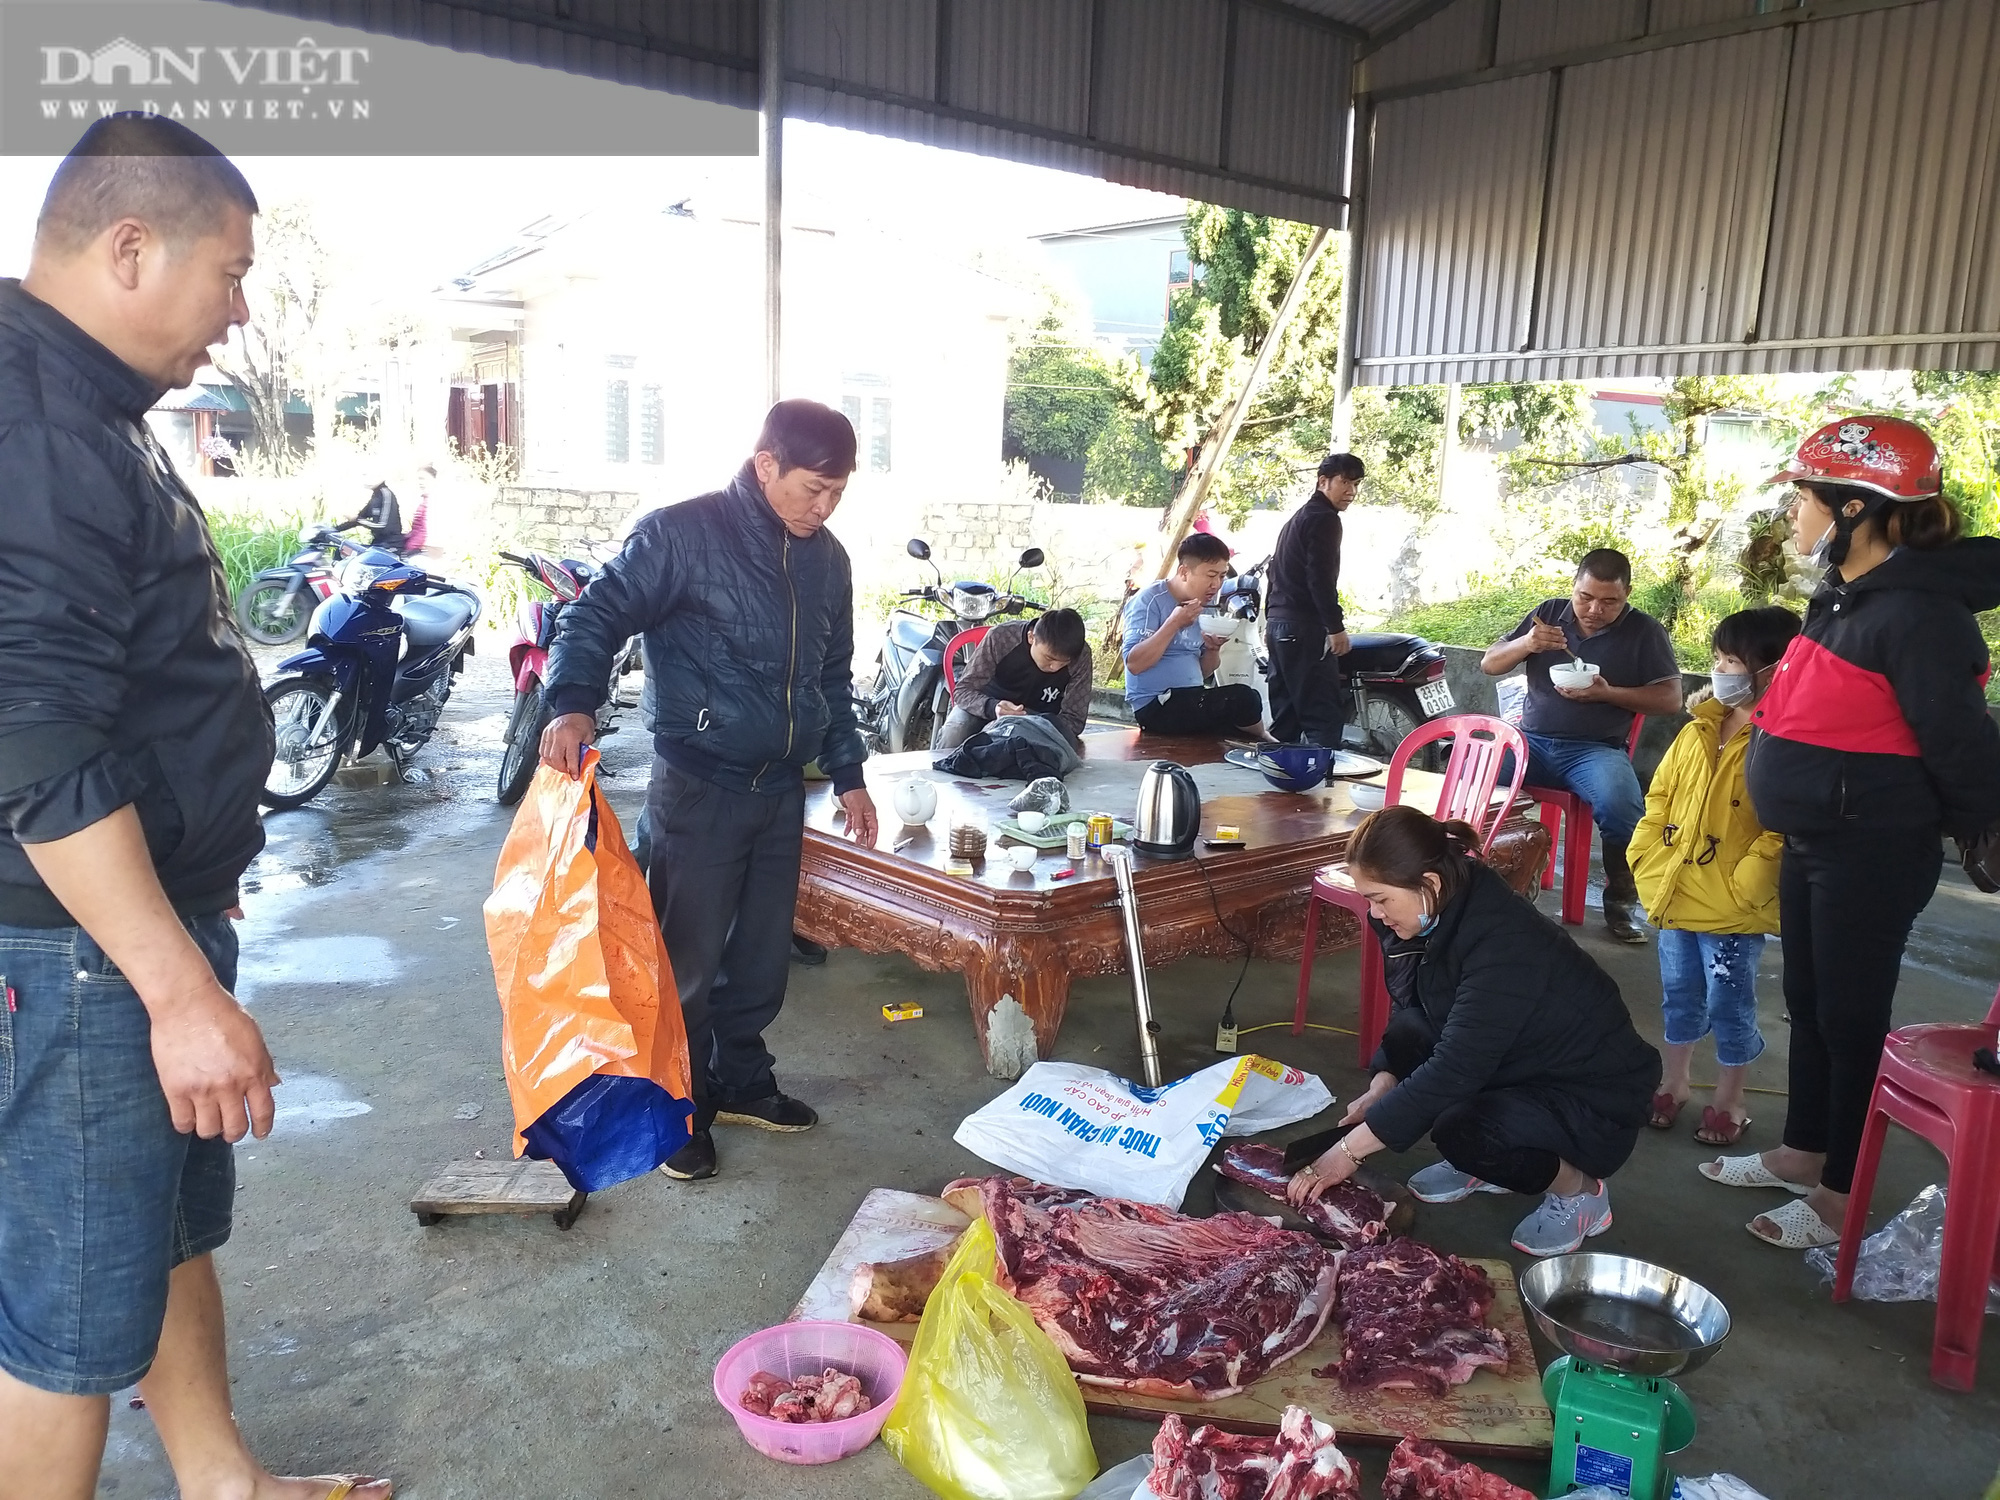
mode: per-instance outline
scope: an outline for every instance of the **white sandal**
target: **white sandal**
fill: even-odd
[[[1788,1250],[1801,1250],[1838,1245],[1840,1238],[1839,1232],[1827,1226],[1814,1209],[1802,1200],[1794,1200],[1760,1216],[1778,1227],[1780,1234],[1774,1237],[1758,1230],[1754,1219],[1745,1225],[1751,1234],[1765,1243]]]
[[[1730,1187],[1783,1189],[1800,1197],[1812,1192],[1812,1185],[1793,1182],[1778,1177],[1765,1167],[1759,1153],[1741,1156],[1724,1156],[1697,1164],[1697,1170],[1708,1180]]]

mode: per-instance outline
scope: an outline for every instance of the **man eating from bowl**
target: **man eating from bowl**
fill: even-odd
[[[1226,543],[1209,533],[1193,532],[1179,545],[1174,573],[1139,590],[1126,605],[1122,641],[1126,700],[1141,731],[1166,736],[1233,736],[1263,743],[1271,738],[1263,729],[1261,696],[1248,684],[1204,685],[1220,658],[1221,640],[1206,637],[1199,624],[1204,607],[1216,596],[1228,572],[1230,551]]]
[[[1648,939],[1637,918],[1637,887],[1627,859],[1627,847],[1644,809],[1644,796],[1625,746],[1635,715],[1672,715],[1681,709],[1681,677],[1669,635],[1658,621],[1629,605],[1632,566],[1622,551],[1600,547],[1580,560],[1570,598],[1544,600],[1508,636],[1485,651],[1480,667],[1488,676],[1504,676],[1526,662],[1527,700],[1521,725],[1530,749],[1527,785],[1565,789],[1589,801],[1600,832],[1605,882],[1603,909],[1608,932],[1619,941],[1643,945]],[[1588,677],[1575,669],[1578,662],[1596,668]]]

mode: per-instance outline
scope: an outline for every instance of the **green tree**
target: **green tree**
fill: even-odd
[[[1018,339],[1009,364],[1007,397],[1002,425],[1009,452],[1072,461],[1084,461],[1098,437],[1124,406],[1127,381],[1113,362],[1083,337],[1061,308],[1052,304],[1034,327]]]

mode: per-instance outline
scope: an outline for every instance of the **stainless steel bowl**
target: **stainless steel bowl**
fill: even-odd
[[[1639,1375],[1673,1377],[1698,1368],[1711,1358],[1730,1332],[1730,1316],[1724,1304],[1704,1287],[1671,1270],[1636,1259],[1597,1253],[1577,1253],[1536,1261],[1518,1276],[1520,1295],[1539,1329],[1556,1345],[1574,1357]]]

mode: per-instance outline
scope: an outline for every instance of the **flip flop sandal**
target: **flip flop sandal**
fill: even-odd
[[[393,1500],[394,1488],[391,1482],[382,1478],[353,1474],[302,1476],[306,1482],[319,1483],[324,1482],[333,1486],[325,1500],[348,1500],[357,1491],[390,1485],[382,1500]]]
[[[1803,1250],[1837,1245],[1840,1240],[1839,1232],[1827,1226],[1817,1213],[1806,1202],[1794,1200],[1760,1216],[1776,1226],[1780,1232],[1776,1237],[1757,1230],[1754,1219],[1745,1226],[1753,1236],[1765,1243],[1788,1250]]]
[[[1671,1130],[1687,1101],[1675,1099],[1670,1093],[1663,1091],[1652,1096],[1651,1113],[1648,1123],[1651,1128],[1659,1130]]]
[[[1726,1111],[1711,1105],[1704,1107],[1701,1123],[1694,1133],[1694,1139],[1704,1144],[1726,1147],[1737,1143],[1753,1122],[1748,1116],[1738,1122]]]
[[[1748,1188],[1773,1188],[1786,1190],[1798,1196],[1804,1196],[1812,1190],[1811,1185],[1792,1182],[1779,1178],[1764,1167],[1759,1153],[1744,1156],[1721,1157],[1711,1162],[1698,1163],[1697,1170],[1709,1180],[1726,1186]]]

